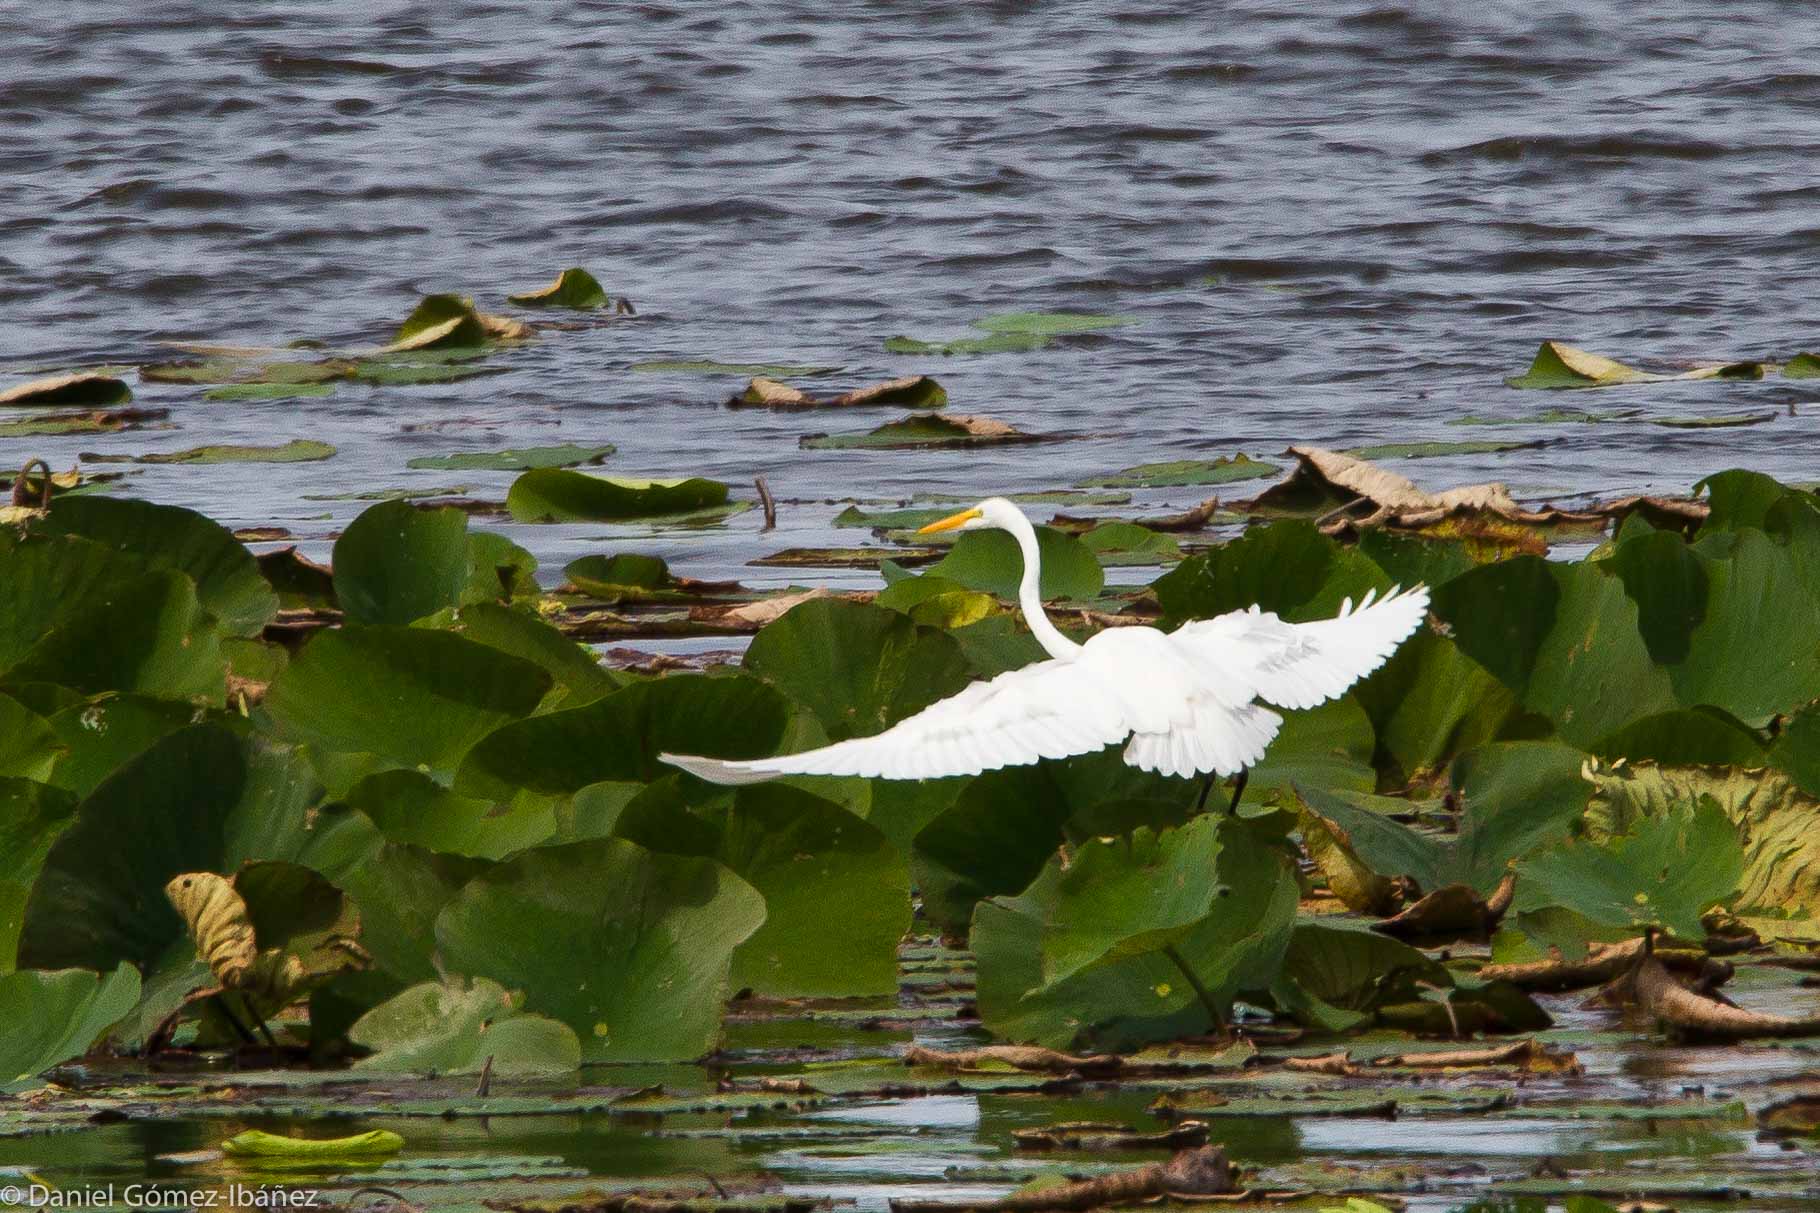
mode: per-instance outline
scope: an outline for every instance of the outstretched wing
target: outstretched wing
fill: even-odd
[[[978,682],[875,735],[848,740],[796,754],[741,761],[664,753],[659,758],[709,781],[724,784],[753,783],[787,774],[840,775],[912,779],[978,774],[982,771],[1089,752],[1125,738],[1132,731],[1123,706],[1102,684],[1092,661],[1047,660]]]
[[[1375,592],[1368,592],[1355,610],[1349,598],[1334,618],[1293,625],[1256,606],[1183,626],[1170,635],[1187,658],[1208,676],[1217,677],[1243,698],[1257,697],[1286,709],[1310,708],[1344,693],[1353,683],[1380,667],[1425,619],[1429,597],[1425,586],[1401,592],[1395,589],[1374,603]]]

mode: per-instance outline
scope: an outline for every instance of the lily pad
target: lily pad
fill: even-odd
[[[1721,428],[1733,428],[1767,423],[1776,420],[1781,414],[1773,410],[1759,412],[1741,413],[1696,417],[1651,418],[1650,424],[1664,427],[1690,429]]]
[[[597,279],[586,268],[573,267],[562,270],[551,284],[538,290],[508,296],[509,301],[522,306],[543,307],[559,307],[584,310],[601,308],[609,305],[611,300]]]
[[[528,471],[515,480],[506,499],[511,516],[519,522],[612,521],[680,514],[727,503],[728,491],[726,484],[703,478],[656,480],[593,476],[563,469],[550,468]]]
[[[1784,377],[1797,379],[1820,378],[1820,355],[1805,352],[1796,354],[1783,364],[1781,372]]]
[[[90,463],[191,464],[214,464],[244,462],[267,463],[289,463],[322,461],[333,457],[338,452],[334,446],[314,440],[294,439],[281,445],[271,446],[228,444],[208,445],[175,452],[164,452],[135,456],[82,453],[81,460]]]
[[[1524,417],[1496,417],[1469,415],[1448,420],[1445,424],[1453,425],[1507,426],[1553,424],[1596,424],[1620,421],[1637,415],[1638,409],[1601,412],[1572,408],[1547,408]]]
[[[833,374],[842,369],[837,367],[800,364],[775,364],[729,363],[711,360],[653,360],[633,363],[630,369],[637,372],[660,373],[721,374],[778,379]]]
[[[124,381],[112,375],[90,372],[77,372],[30,381],[0,392],[0,406],[50,406],[59,405],[105,407],[124,403],[132,399],[131,390]]]
[[[163,421],[169,417],[168,409],[125,408],[76,413],[49,413],[14,421],[0,421],[0,437],[54,436],[71,434],[112,433],[133,430],[174,428],[167,425],[150,424]]]
[[[1023,574],[1023,558],[1014,538],[1001,530],[964,532],[942,559],[928,569],[928,574],[946,579],[967,588],[985,591],[1006,599],[1016,599]],[[1040,596],[1045,600],[1087,601],[1097,597],[1104,585],[1104,572],[1092,550],[1076,538],[1044,525],[1036,528],[1041,567]]]
[[[1764,374],[1764,364],[1755,362],[1742,362],[1708,366],[1681,373],[1665,374],[1646,372],[1608,358],[1553,341],[1543,341],[1527,373],[1506,379],[1507,386],[1519,388],[1582,388],[1628,384],[1716,378],[1739,379],[1761,379]]]
[[[660,601],[685,597],[678,590],[678,583],[662,558],[634,553],[621,553],[610,556],[594,555],[578,558],[564,567],[564,577],[589,596],[610,604],[626,601]]]
[[[290,361],[254,354],[220,354],[198,361],[142,366],[139,371],[141,379],[148,382],[191,384],[259,385],[292,387],[324,384],[353,377],[353,364],[343,360],[307,361]]]
[[[551,689],[552,677],[540,666],[452,633],[427,629],[371,625],[319,631],[270,686],[264,709],[284,734],[336,753],[379,755],[394,764],[450,773],[473,745],[504,724],[528,715]]]
[[[472,565],[465,516],[457,509],[421,510],[403,501],[386,501],[363,510],[335,543],[332,562],[335,598],[352,622],[403,625],[459,603],[469,582]]]
[[[537,1075],[570,1072],[580,1065],[581,1046],[571,1027],[540,1015],[524,1014],[521,999],[487,978],[453,978],[415,985],[365,1014],[348,1032],[351,1042],[375,1052],[355,1064],[361,1070],[464,1074],[488,1070],[502,1076]]]
[[[453,971],[488,977],[526,994],[526,1009],[563,1021],[576,1031],[585,1061],[689,1060],[707,1053],[718,1039],[733,950],[756,932],[765,918],[764,897],[714,861],[653,853],[628,841],[609,839],[536,850],[493,868],[472,881],[437,917],[436,937],[444,960]]]
[[[754,377],[743,392],[729,399],[728,406],[735,408],[766,408],[776,410],[793,410],[871,406],[896,406],[912,408],[937,408],[947,403],[949,394],[938,382],[928,376],[919,375],[900,378],[832,396],[814,396],[773,379]]]
[[[471,299],[451,294],[436,294],[424,297],[395,333],[392,342],[383,349],[385,353],[431,349],[443,350],[482,347],[493,341],[519,339],[528,335],[528,327],[518,322],[484,315],[477,311]]]
[[[1139,465],[1112,474],[1077,482],[1077,488],[1101,487],[1175,487],[1224,484],[1272,476],[1280,471],[1279,466],[1239,454],[1210,460],[1178,460]]]
[[[950,414],[922,414],[889,423],[864,433],[805,435],[798,444],[805,449],[833,450],[846,449],[901,449],[1031,443],[1061,440],[1068,435],[1026,433],[993,418]]]
[[[87,969],[24,970],[0,976],[0,1014],[8,1026],[0,1043],[0,1082],[9,1083],[34,1077],[53,1066],[83,1055],[112,1025],[130,1013],[140,996],[140,973],[123,962],[105,976]]]
[[[1137,323],[1137,318],[1133,316],[1078,313],[1015,312],[991,315],[972,322],[974,327],[994,333],[1038,334],[1048,336],[1104,330]]]
[[[564,468],[587,464],[599,464],[617,450],[612,443],[585,447],[570,443],[554,446],[512,449],[495,452],[465,452],[436,456],[421,456],[408,460],[406,466],[413,469],[466,470],[502,470],[521,471],[539,468]]]
[[[404,1138],[387,1130],[374,1130],[354,1135],[328,1139],[316,1139],[272,1134],[261,1130],[248,1130],[222,1142],[222,1151],[230,1157],[285,1163],[325,1166],[342,1165],[395,1154],[404,1147]]]
[[[1419,442],[1382,444],[1354,449],[1344,452],[1357,458],[1369,460],[1396,459],[1414,459],[1455,455],[1476,455],[1539,447],[1542,442],[1494,441],[1468,442]]]
[[[320,398],[334,395],[333,385],[326,383],[250,383],[225,385],[208,389],[203,394],[204,399],[221,402],[307,398]]]

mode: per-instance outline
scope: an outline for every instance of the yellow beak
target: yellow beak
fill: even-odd
[[[979,508],[974,507],[919,528],[917,534],[926,534],[943,532],[958,529],[966,523],[981,516],[982,512]]]

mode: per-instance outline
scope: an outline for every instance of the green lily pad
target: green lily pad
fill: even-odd
[[[1170,562],[1182,558],[1180,543],[1169,535],[1153,531],[1134,523],[1114,521],[1100,524],[1080,536],[1081,542],[1096,555],[1103,565],[1151,565]]]
[[[550,285],[534,291],[509,295],[509,301],[522,306],[543,307],[559,307],[583,310],[594,309],[609,306],[611,300],[597,279],[586,268],[573,267],[562,270]]]
[[[1650,424],[1671,428],[1695,429],[1714,428],[1733,428],[1767,423],[1776,420],[1781,414],[1773,410],[1758,412],[1728,414],[1696,417],[1650,418]]]
[[[87,693],[122,691],[171,698],[220,702],[224,691],[225,668],[220,633],[213,618],[200,603],[192,580],[172,568],[112,580],[71,605],[4,674],[9,683],[45,682]]]
[[[912,530],[954,514],[954,510],[947,506],[873,511],[866,511],[855,505],[849,505],[831,521],[834,527],[862,527],[877,530]]]
[[[1469,442],[1420,442],[1383,444],[1353,449],[1344,453],[1365,460],[1414,459],[1455,455],[1476,455],[1539,447],[1542,442],[1493,441]]]
[[[314,1139],[272,1134],[261,1130],[248,1130],[222,1142],[222,1151],[230,1157],[318,1165],[342,1164],[395,1154],[404,1147],[404,1138],[387,1130],[374,1130],[359,1134],[329,1139]]]
[[[773,364],[729,363],[711,360],[651,360],[634,363],[629,369],[637,372],[658,373],[720,374],[748,377],[783,378],[817,376],[837,373],[841,368],[837,367],[800,364]]]
[[[682,597],[677,581],[662,558],[632,553],[609,555],[592,555],[577,559],[564,567],[564,576],[580,590],[592,597],[608,603],[627,601],[659,601]]]
[[[1820,355],[1803,352],[1792,357],[1783,364],[1781,373],[1784,377],[1797,379],[1820,378]]]
[[[495,861],[550,840],[557,830],[555,815],[547,802],[499,804],[489,799],[472,799],[455,794],[416,770],[394,769],[370,775],[353,784],[340,798],[344,804],[365,813],[389,840],[435,852]]]
[[[204,399],[220,402],[328,397],[334,394],[333,385],[326,383],[248,383],[224,385],[208,389],[203,394]]]
[[[581,1046],[573,1030],[564,1023],[521,1011],[521,1000],[490,979],[450,977],[442,981],[417,984],[370,1011],[352,1026],[348,1037],[354,1044],[375,1051],[355,1064],[361,1070],[447,1074],[477,1073],[484,1069],[505,1077],[569,1072],[580,1066]]]
[[[372,624],[318,632],[270,686],[264,708],[283,734],[336,753],[378,755],[397,765],[451,772],[474,743],[534,710],[553,684],[550,674],[538,665],[450,632]]]
[[[362,382],[384,387],[453,383],[484,376],[505,373],[505,368],[480,365],[472,361],[479,351],[463,349],[459,351],[466,360],[428,359],[424,355],[436,352],[420,350],[404,355],[360,359],[353,364],[352,378]]]
[[[971,944],[978,958],[978,1004],[984,1025],[1003,1037],[1061,1048],[1141,1043],[1209,1030],[1216,1014],[1224,1019],[1235,991],[1268,983],[1288,944],[1298,893],[1286,859],[1255,839],[1244,822],[1204,815],[1173,831],[1136,830],[1126,837],[1090,840],[1077,849],[1066,866],[1053,859],[1023,895],[982,901],[975,914]]]
[[[1015,540],[1005,531],[987,530],[962,533],[947,554],[930,568],[927,574],[944,578],[967,588],[985,591],[1007,599],[1016,598],[1023,573],[1022,554]],[[1097,597],[1104,585],[1104,571],[1091,549],[1074,537],[1044,525],[1036,528],[1041,567],[1040,596],[1045,600],[1085,601]]]
[[[223,354],[197,361],[144,366],[139,371],[141,379],[148,382],[195,384],[318,385],[352,377],[352,364],[341,360],[311,361],[283,361],[255,354],[233,355]]]
[[[1028,352],[1043,349],[1051,339],[1046,333],[996,333],[988,337],[959,339],[943,342],[930,342],[899,335],[886,339],[882,347],[887,353],[926,356],[945,356],[1010,352]]]
[[[1137,323],[1136,316],[1072,313],[1016,312],[991,315],[972,322],[974,327],[993,333],[1060,335],[1103,330]]]
[[[1033,443],[1060,440],[1067,435],[1027,433],[990,418],[942,414],[921,414],[885,424],[871,431],[855,433],[805,435],[798,444],[805,449],[831,450],[854,449],[901,449]]]
[[[1508,426],[1542,424],[1596,424],[1620,421],[1637,416],[1638,410],[1620,410],[1601,412],[1572,408],[1546,408],[1525,417],[1514,418],[1471,415],[1447,420],[1446,425]]]
[[[1677,374],[1664,374],[1645,372],[1608,358],[1553,341],[1543,341],[1527,373],[1506,379],[1507,386],[1519,388],[1581,388],[1643,383],[1716,378],[1737,379],[1761,379],[1764,374],[1764,365],[1755,361],[1708,366]]]
[[[0,695],[0,779],[19,779],[47,783],[63,751],[49,721],[11,697]]]
[[[100,497],[56,498],[48,516],[33,529],[49,534],[79,535],[157,567],[175,569],[192,578],[200,603],[217,617],[224,632],[234,636],[257,636],[275,614],[279,603],[250,553],[229,531],[195,511],[137,500]]]
[[[539,710],[582,706],[613,692],[622,685],[620,678],[602,666],[596,655],[528,611],[494,603],[470,603],[458,608],[450,622],[450,629],[464,637],[543,667],[555,682]]]
[[[76,372],[25,382],[0,392],[0,406],[75,406],[106,407],[129,402],[132,397],[131,390],[124,381],[112,375],[92,372]]]
[[[77,413],[53,413],[34,416],[15,421],[0,421],[0,437],[58,436],[71,434],[114,433],[134,430],[175,428],[168,425],[152,424],[163,421],[170,415],[167,409],[129,408]]]
[[[919,626],[895,610],[825,597],[803,602],[761,630],[746,651],[743,666],[812,710],[832,741],[871,735],[962,689],[969,682],[964,658],[953,639],[939,630]]]
[[[82,461],[90,463],[189,464],[215,464],[241,462],[270,463],[314,462],[332,458],[338,452],[334,446],[313,440],[295,439],[277,446],[225,444],[208,445],[175,452],[154,453],[139,456],[81,453]]]
[[[526,1009],[555,1018],[575,1029],[585,1061],[689,1060],[707,1053],[718,1039],[733,950],[756,932],[765,919],[764,897],[720,864],[708,860],[653,853],[628,841],[608,839],[532,851],[475,877],[438,917],[435,938],[451,970],[490,978],[526,994]]]
[[[140,975],[132,966],[122,962],[106,976],[85,969],[25,970],[0,976],[0,1012],[9,1026],[0,1043],[0,1083],[28,1079],[56,1065],[83,1055],[112,1025],[127,1015],[140,998]]]
[[[592,476],[564,469],[548,468],[528,471],[515,480],[506,499],[511,516],[519,522],[582,521],[609,521],[674,515],[727,503],[728,489],[724,483],[703,478],[655,480]]]
[[[335,596],[350,620],[363,623],[405,624],[461,602],[472,569],[465,514],[455,508],[421,510],[403,501],[386,501],[363,510],[335,543],[332,561]]]
[[[395,333],[392,342],[383,349],[383,353],[425,350],[462,350],[482,348],[498,338],[524,336],[525,326],[480,314],[471,299],[453,294],[435,294],[424,297]]]
[[[1743,879],[1744,857],[1737,830],[1723,810],[1708,796],[1691,810],[1637,818],[1631,832],[1609,838],[1602,846],[1583,840],[1569,842],[1518,863],[1517,906],[1520,912],[1558,906],[1604,927],[1639,928],[1654,924],[1690,940],[1704,938],[1700,919],[1710,908],[1730,901]]]
[[[1178,460],[1139,465],[1115,473],[1077,482],[1077,487],[1139,487],[1146,488],[1215,485],[1273,476],[1280,471],[1279,466],[1240,454],[1211,460]]]
[[[466,452],[435,456],[422,456],[408,460],[406,466],[413,469],[466,470],[502,470],[521,471],[539,468],[564,468],[587,464],[600,464],[617,449],[611,444],[583,447],[570,443],[554,446],[514,449],[495,452]]]

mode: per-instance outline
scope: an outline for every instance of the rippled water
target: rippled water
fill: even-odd
[[[303,494],[464,483],[496,499],[510,476],[404,471],[415,454],[576,440],[617,442],[614,471],[768,478],[780,497],[811,499],[1056,486],[1094,471],[1184,453],[1489,435],[1443,425],[1464,412],[1520,415],[1562,400],[1501,386],[1550,337],[1652,365],[1790,353],[1820,344],[1812,328],[1820,97],[1806,8],[1775,3],[1446,6],[1069,3],[712,3],[659,5],[167,4],[1,7],[0,371],[160,356],[157,342],[381,339],[424,291],[459,290],[491,303],[581,263],[640,306],[638,320],[558,334],[502,359],[510,373],[447,387],[341,387],[330,400],[208,405],[194,389],[147,385],[139,400],[174,407],[180,431],[0,443],[0,457],[182,448],[206,441],[322,437],[342,453],[323,465],[147,468],[131,490],[242,523],[278,522],[320,542],[357,508]],[[1780,408],[1773,424],[1703,432],[1627,424],[1495,431],[1552,440],[1546,448],[1402,465],[1428,486],[1493,475],[1532,497],[1622,489],[1685,490],[1700,474],[1736,463],[1807,478],[1813,388],[1776,379],[1622,389],[1622,403],[1674,415]],[[640,359],[699,358],[839,364],[842,385],[926,369],[940,374],[956,407],[1083,439],[997,453],[803,452],[802,431],[870,426],[885,417],[754,416],[717,407],[739,380],[630,372]],[[1128,313],[1140,323],[1026,353],[940,359],[885,355],[888,335],[957,336],[973,317],[1024,308]],[[759,548],[828,538],[825,510],[786,506],[783,529],[760,540],[754,514],[721,533],[643,542],[702,575],[732,571]],[[603,527],[513,528],[548,563],[617,543]]]

